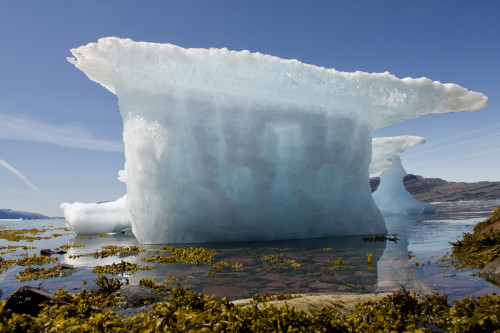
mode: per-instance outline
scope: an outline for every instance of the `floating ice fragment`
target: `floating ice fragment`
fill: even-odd
[[[60,207],[63,211],[68,227],[74,231],[77,235],[88,234],[100,234],[114,232],[118,232],[131,227],[130,221],[128,217],[126,204],[127,200],[127,194],[114,202],[96,203],[62,203]]]
[[[373,194],[373,199],[384,216],[399,215],[407,215],[427,213],[431,213],[436,211],[437,206],[428,203],[420,202],[412,197],[410,193],[404,187],[403,179],[407,174],[402,165],[399,154],[405,151],[408,147],[425,142],[424,138],[412,136],[394,137],[374,138],[372,141],[372,161],[370,167],[370,174],[374,174],[383,171],[380,177],[380,184],[377,190]]]

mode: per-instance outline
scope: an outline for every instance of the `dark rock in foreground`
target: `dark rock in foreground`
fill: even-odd
[[[463,201],[472,201],[493,200],[500,199],[500,182],[487,182],[485,181],[472,183],[458,182],[450,182],[437,178],[426,178],[419,176],[408,174],[403,180],[406,189],[416,200],[424,202],[440,202]],[[377,189],[380,182],[380,177],[375,177],[370,179],[370,184],[373,192]]]
[[[487,264],[485,266],[481,272],[480,271],[480,276],[485,279],[489,281],[498,285],[500,285],[500,257],[499,257]]]
[[[28,286],[20,288],[6,298],[6,304],[4,308],[5,310],[9,310],[14,313],[23,314],[28,314],[32,316],[36,316],[42,310],[41,303],[52,304],[69,304],[55,298],[47,291],[43,289],[39,289]]]
[[[50,249],[42,249],[40,252],[41,255],[50,256],[53,254],[65,254],[68,252],[63,250],[55,251],[54,251]]]

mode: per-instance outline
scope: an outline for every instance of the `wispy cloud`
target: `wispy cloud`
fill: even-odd
[[[0,114],[0,139],[5,139],[48,143],[66,147],[76,148],[99,151],[103,151],[120,152],[124,150],[123,143],[119,142],[99,139],[94,138],[89,131],[80,126],[67,124],[68,125],[55,125],[30,118]]]
[[[465,132],[452,136],[446,137],[442,139],[435,141],[431,143],[428,143],[424,146],[419,146],[422,147],[428,147],[441,144],[442,143],[448,141],[456,141],[456,139],[476,133],[490,133],[493,129],[498,128],[500,127],[500,123],[495,123],[487,126],[486,126],[469,131]],[[496,133],[499,134],[498,130]]]
[[[26,185],[34,190],[39,193],[41,193],[36,186],[29,181],[25,175],[11,165],[4,161],[5,160],[0,159],[0,165],[4,166],[5,168],[23,181]]]
[[[495,149],[484,150],[467,154],[463,154],[453,157],[447,159],[448,161],[461,160],[468,160],[475,157],[482,155],[496,153],[500,152],[500,148],[493,148]]]
[[[421,152],[415,153],[411,153],[405,156],[407,157],[412,156],[410,157],[414,157],[429,153],[434,152],[445,150],[446,150],[453,147],[459,146],[470,143],[481,141],[495,137],[500,135],[500,133],[496,133],[488,135],[487,135],[468,140],[465,140],[439,147],[438,148],[430,149]]]
[[[453,147],[485,140],[500,136],[500,131],[496,130],[493,134],[492,131],[495,128],[500,127],[499,123],[495,124],[491,125],[477,129],[439,140],[429,144],[422,146],[419,152],[415,151],[405,154],[405,158],[411,157],[415,157],[429,153],[445,150]],[[464,136],[468,136],[475,133],[489,133],[489,134],[473,137],[475,138],[464,140],[456,140]],[[442,144],[448,141],[452,141],[453,142],[443,145]],[[481,154],[481,152],[477,152],[474,154]],[[431,148],[434,146],[438,146],[439,147]]]

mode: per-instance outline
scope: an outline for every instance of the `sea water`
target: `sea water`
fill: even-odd
[[[174,278],[175,282],[194,290],[218,297],[227,296],[231,299],[247,298],[257,293],[280,293],[382,292],[398,290],[401,286],[425,292],[444,292],[454,299],[475,295],[500,292],[500,288],[474,275],[475,270],[456,270],[452,267],[442,268],[439,259],[450,251],[450,242],[454,242],[465,232],[470,232],[475,224],[491,215],[492,210],[500,205],[500,200],[494,201],[438,203],[437,214],[386,218],[386,224],[391,240],[375,242],[359,236],[265,242],[219,243],[196,244],[169,244],[177,247],[192,246],[215,250],[218,254],[212,263],[196,265],[178,264],[160,264],[145,262],[141,259],[158,254],[171,255],[161,250],[161,246],[141,246],[132,234],[124,233],[109,235],[75,236],[65,229],[65,221],[60,219],[23,221],[17,220],[0,220],[0,226],[5,229],[46,229],[40,236],[56,235],[50,239],[14,242],[0,238],[0,246],[15,245],[27,245],[28,249],[17,248],[13,253],[6,249],[0,250],[2,259],[17,258],[23,255],[39,254],[41,249],[49,248],[53,250],[65,244],[75,245],[65,255],[56,255],[60,262],[74,265],[76,269],[68,272],[63,276],[35,281],[19,282],[15,276],[27,267],[14,267],[0,274],[0,288],[3,292],[2,299],[23,285],[40,286],[53,292],[60,288],[77,291],[81,289],[83,279],[88,282],[87,289],[93,288],[92,280],[98,276],[92,272],[92,267],[125,261],[143,266],[154,265],[155,269],[117,277],[125,283],[139,283],[140,279],[148,278],[160,282],[168,278]],[[90,254],[101,250],[105,245],[136,246],[147,250],[139,253],[123,253],[119,255],[96,259],[91,256],[73,257],[80,254]],[[231,265],[242,264],[242,269],[236,271],[227,266],[220,272],[212,266],[217,262],[226,262]]]

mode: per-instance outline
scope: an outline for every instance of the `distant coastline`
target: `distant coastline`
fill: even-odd
[[[430,203],[435,202],[471,201],[495,200],[500,198],[500,182],[490,182],[484,181],[471,183],[459,182],[451,182],[438,178],[426,178],[416,175],[409,174],[402,180],[407,191],[417,200]],[[373,192],[377,189],[380,182],[379,177],[370,178],[370,184]]]
[[[0,209],[0,220],[3,219],[18,219],[29,220],[42,219],[46,219],[53,218],[41,214],[28,212],[11,210],[12,209]]]

